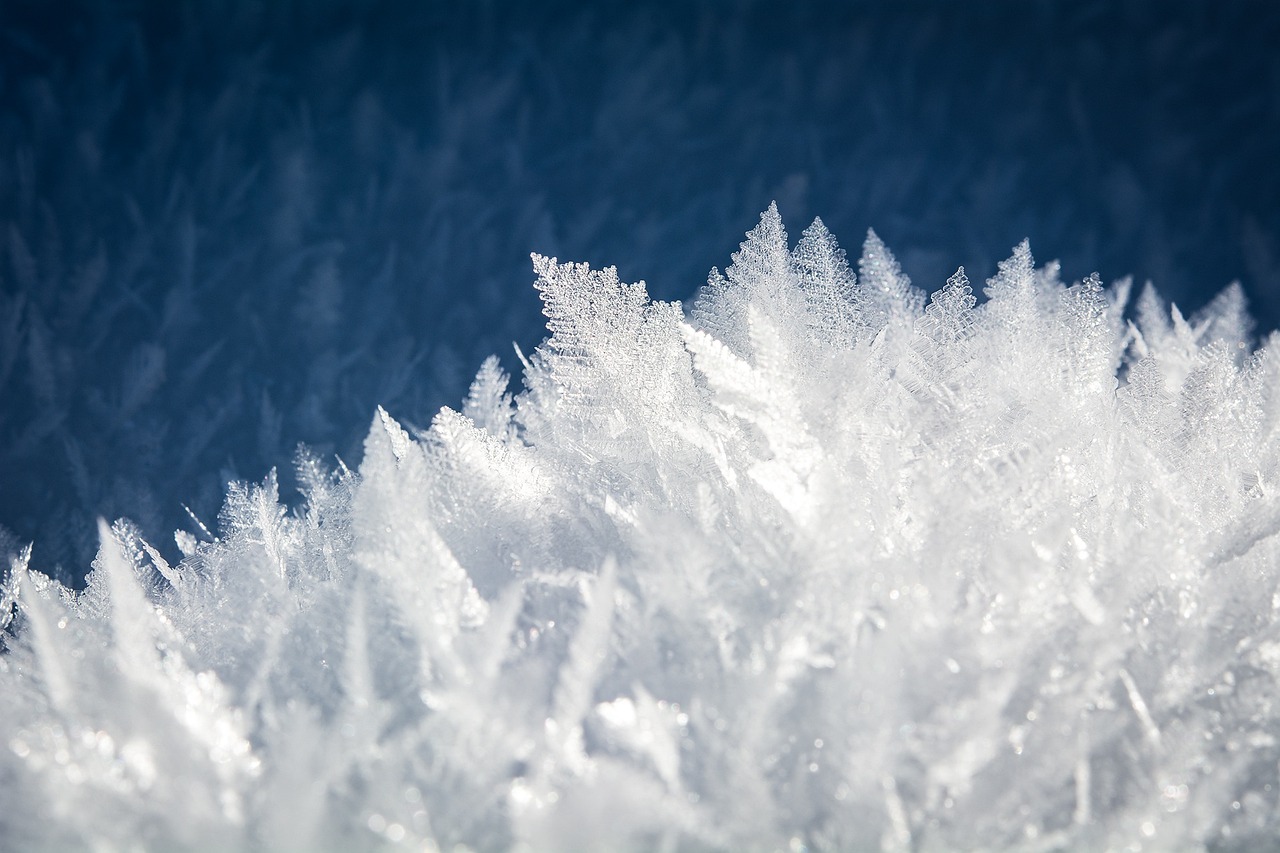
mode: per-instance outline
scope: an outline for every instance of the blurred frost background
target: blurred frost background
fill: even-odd
[[[513,340],[527,351],[545,335],[527,253],[617,265],[624,280],[645,279],[654,298],[688,298],[772,198],[794,223],[820,215],[837,235],[875,227],[919,286],[935,291],[960,262],[978,282],[1025,236],[1043,258],[1060,257],[1065,277],[1134,275],[1191,310],[1233,279],[1241,279],[1263,331],[1280,321],[1280,15],[1270,3],[737,4],[333,2],[58,2],[3,0],[0,4],[0,539],[36,542],[33,565],[72,580],[86,569],[97,546],[94,518],[127,515],[163,547],[175,527],[215,522],[229,479],[258,479],[278,464],[286,488],[297,442],[355,463],[376,404],[424,427],[442,403],[458,404],[483,357],[496,351],[511,368]]]

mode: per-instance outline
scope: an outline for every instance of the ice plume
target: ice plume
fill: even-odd
[[[1280,543],[1280,361],[1274,336],[1255,349],[1238,286],[1188,320],[1147,287],[1129,310],[1127,280],[1104,289],[1096,276],[1068,285],[1020,244],[977,300],[962,269],[926,302],[873,233],[855,273],[829,232],[816,220],[793,249],[772,206],[723,274],[716,271],[688,313],[605,270],[533,258],[551,336],[524,363],[524,390],[514,395],[496,358],[484,364],[460,413],[446,408],[418,435],[378,410],[357,472],[301,454],[304,504],[286,512],[273,479],[231,489],[216,535],[179,534],[184,559],[172,566],[125,521],[106,527],[86,591],[73,593],[26,566],[27,552],[14,552],[2,591],[7,650],[0,658],[0,838],[7,849],[659,850],[1256,849],[1280,833],[1280,624],[1277,620]]]

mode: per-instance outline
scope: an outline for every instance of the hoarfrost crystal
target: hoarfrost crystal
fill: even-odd
[[[1146,288],[1128,320],[1129,283],[1061,282],[1056,265],[1036,268],[1026,242],[997,271],[980,306],[962,269],[926,301],[873,233],[854,272],[826,227],[815,221],[793,250],[772,206],[723,274],[716,271],[688,314],[605,270],[533,257],[551,337],[524,362],[524,390],[514,395],[496,358],[485,362],[460,413],[446,408],[416,436],[379,409],[358,472],[300,455],[305,505],[287,513],[273,479],[229,491],[218,538],[179,534],[184,560],[172,566],[125,521],[106,527],[87,590],[75,594],[27,567],[29,551],[13,551],[0,598],[7,650],[0,658],[0,838],[8,849],[386,848],[563,849],[1253,849],[1280,833],[1280,626],[1276,614],[1280,521],[1280,363],[1274,335],[1255,351],[1238,286],[1190,320]]]

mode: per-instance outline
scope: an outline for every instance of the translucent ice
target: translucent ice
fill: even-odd
[[[32,570],[16,548],[0,593],[7,651],[0,659],[0,840],[6,848],[195,849],[211,844],[258,849],[792,849],[1253,849],[1280,834],[1280,621],[1280,362],[1274,336],[1255,350],[1238,286],[1189,320],[1147,288],[1129,320],[1127,281],[1104,289],[1096,276],[1068,285],[1020,244],[977,300],[962,269],[926,301],[873,233],[855,269],[819,221],[793,249],[772,206],[723,274],[716,272],[688,314],[605,270],[534,256],[551,337],[525,361],[524,390],[513,395],[496,360],[485,362],[460,413],[447,408],[418,436],[378,410],[357,472],[299,457],[305,504],[291,513],[281,506],[274,477],[230,490],[217,536],[181,534],[185,559],[172,566],[125,521],[106,527],[87,590],[76,595]]]

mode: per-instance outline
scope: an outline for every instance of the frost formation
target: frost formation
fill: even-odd
[[[524,391],[513,396],[496,358],[484,363],[460,412],[443,409],[426,432],[412,434],[379,409],[357,472],[300,454],[304,507],[286,512],[273,479],[229,492],[217,535],[177,534],[185,559],[172,566],[124,520],[103,529],[87,590],[74,594],[13,558],[0,601],[7,651],[0,658],[0,841],[6,849],[276,849],[670,850],[1257,849],[1278,833],[1280,581],[1280,365],[1275,336],[1253,351],[1241,290],[1234,286],[1190,321],[1147,288],[1126,320],[1129,283],[1061,282],[1055,264],[1036,269],[1026,242],[999,269],[979,306],[962,269],[926,302],[873,233],[854,274],[831,234],[816,220],[793,249],[772,206],[723,274],[716,271],[688,314],[605,270],[533,257],[551,337],[524,362]]]

